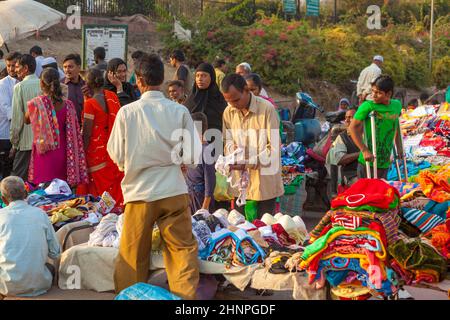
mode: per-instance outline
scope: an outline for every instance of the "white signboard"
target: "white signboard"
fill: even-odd
[[[91,67],[95,64],[93,50],[98,47],[104,47],[106,52],[106,56],[105,60],[108,61],[113,58],[120,58],[127,62],[128,40],[128,25],[83,25],[83,61],[82,66],[84,70]]]

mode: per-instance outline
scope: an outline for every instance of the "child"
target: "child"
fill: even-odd
[[[198,130],[201,122],[201,130],[198,131],[201,136],[202,144],[202,163],[198,165],[195,169],[188,169],[186,175],[186,180],[189,192],[192,215],[200,209],[205,209],[211,212],[214,212],[214,191],[216,182],[215,175],[215,170],[214,163],[210,163],[213,161],[208,161],[208,158],[212,158],[212,156],[206,154],[208,144],[204,139],[204,134],[208,126],[206,115],[200,112],[192,114],[192,118],[197,126]]]
[[[402,108],[400,101],[392,99],[394,88],[394,81],[388,76],[381,75],[372,82],[372,87],[373,101],[366,101],[361,104],[356,113],[349,129],[352,139],[361,151],[358,161],[359,162],[357,172],[359,178],[366,178],[366,169],[365,162],[368,161],[373,165],[374,158],[372,144],[372,140],[371,123],[369,115],[372,111],[376,111],[375,121],[376,133],[375,131],[376,140],[377,166],[378,178],[386,179],[387,173],[391,163],[391,156],[394,144],[394,139],[398,139],[401,137],[395,135],[399,129],[399,118]],[[364,127],[366,131],[366,145],[363,139]],[[403,154],[403,150],[399,150],[400,158]],[[398,142],[396,146],[401,146]]]

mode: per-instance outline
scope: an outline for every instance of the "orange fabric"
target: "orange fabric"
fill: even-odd
[[[108,112],[105,112],[94,98],[89,99],[84,102],[84,114],[83,121],[90,119],[94,123],[92,132],[86,154],[89,176],[89,184],[80,186],[77,191],[80,194],[88,193],[97,196],[101,196],[104,191],[109,192],[116,202],[116,206],[123,206],[123,196],[121,188],[121,182],[124,176],[123,172],[120,172],[117,166],[111,160],[107,151],[107,144],[117,113],[121,106],[118,98],[116,94],[110,91],[104,90],[104,94]]]
[[[417,181],[420,185],[423,192],[427,197],[437,202],[444,202],[450,200],[450,182],[449,184],[450,176],[450,164],[443,167],[435,174],[427,170],[420,172]]]

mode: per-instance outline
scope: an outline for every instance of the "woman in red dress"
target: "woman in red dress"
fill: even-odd
[[[124,175],[112,161],[109,156],[107,150],[107,145],[116,115],[121,106],[118,98],[116,94],[110,91],[103,89],[104,81],[103,74],[100,70],[90,69],[86,77],[88,86],[93,93],[92,98],[85,98],[83,116],[83,137],[88,169],[89,179],[89,184],[79,189],[79,193],[88,193],[97,196],[101,196],[105,190],[113,197],[116,202],[116,206],[123,206],[123,196],[121,188],[121,182]]]

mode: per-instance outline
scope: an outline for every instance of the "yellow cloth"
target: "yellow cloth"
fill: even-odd
[[[82,216],[84,214],[83,213],[76,209],[72,208],[68,208],[55,212],[53,212],[51,217],[50,219],[53,225],[54,224],[60,222],[64,222],[74,218],[78,216]]]
[[[332,293],[338,297],[349,298],[349,299],[353,298],[370,293],[370,289],[366,287],[354,285],[349,284],[349,285],[346,284],[345,286],[339,285],[339,286],[335,288],[331,288]]]

